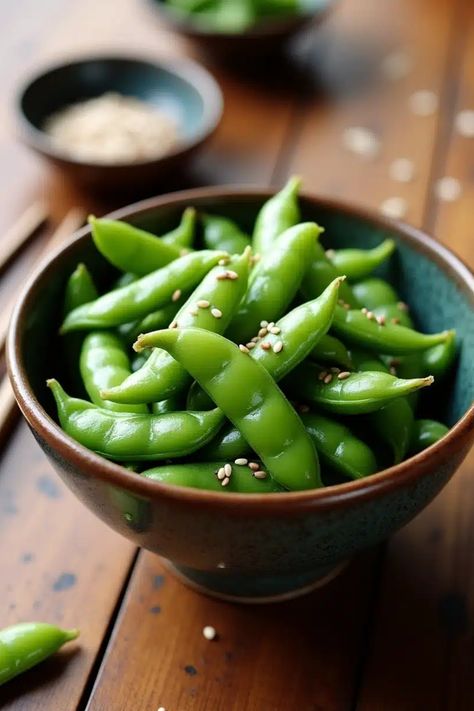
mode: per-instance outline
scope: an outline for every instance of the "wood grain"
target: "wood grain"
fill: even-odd
[[[2,270],[6,264],[25,243],[26,241],[30,239],[46,220],[48,215],[48,211],[47,207],[43,201],[36,201],[27,207],[25,211],[7,231],[3,235],[0,244],[0,270]]]

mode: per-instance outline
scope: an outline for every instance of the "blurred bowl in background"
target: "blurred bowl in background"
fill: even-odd
[[[201,66],[187,59],[173,59],[154,61],[129,57],[100,56],[91,58],[84,58],[51,67],[33,77],[20,91],[17,103],[17,112],[24,142],[67,173],[70,178],[89,188],[103,192],[144,188],[153,184],[182,168],[191,155],[205,143],[217,126],[222,116],[223,100],[219,86],[210,74]],[[159,109],[161,114],[167,116],[175,123],[178,136],[177,144],[167,153],[126,162],[107,163],[81,159],[57,144],[44,128],[49,117],[67,107],[103,95],[109,92],[139,99]]]
[[[302,30],[318,24],[324,19],[336,0],[312,0],[306,3],[308,9],[303,9],[297,14],[273,18],[265,18],[254,25],[239,32],[227,32],[209,29],[193,20],[190,15],[177,12],[167,5],[165,0],[149,0],[150,4],[157,10],[160,17],[168,27],[192,41],[202,52],[215,58],[243,62],[250,58],[263,57],[280,52],[289,40]]]

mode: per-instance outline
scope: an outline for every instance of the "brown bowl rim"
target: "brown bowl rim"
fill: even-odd
[[[15,106],[16,119],[20,128],[20,136],[25,143],[50,159],[87,169],[102,170],[138,169],[156,165],[163,161],[176,159],[201,145],[214,134],[221,121],[224,110],[224,99],[222,91],[217,81],[209,70],[197,61],[187,57],[163,58],[144,53],[140,54],[106,52],[73,56],[66,61],[45,64],[26,78],[16,95]],[[58,147],[45,131],[33,124],[23,110],[23,101],[27,92],[34,83],[50,73],[78,64],[113,61],[117,60],[150,65],[156,68],[162,68],[190,84],[202,97],[205,110],[201,130],[189,139],[178,142],[175,148],[161,155],[135,161],[115,163],[95,162],[79,159]]]
[[[87,225],[72,236],[70,240],[42,260],[24,287],[16,303],[11,319],[7,342],[7,365],[15,396],[26,420],[48,445],[92,477],[110,485],[128,489],[138,496],[222,509],[243,515],[256,510],[270,514],[291,514],[294,506],[298,512],[330,509],[369,499],[413,483],[430,472],[438,457],[448,458],[464,445],[474,427],[474,403],[441,440],[422,452],[400,463],[365,478],[323,488],[301,491],[270,494],[247,494],[213,492],[164,484],[141,477],[83,447],[63,432],[59,426],[45,411],[37,399],[27,379],[21,356],[20,337],[29,302],[33,299],[38,280],[55,267],[65,253],[91,232]],[[446,272],[468,296],[474,306],[474,275],[467,265],[449,249],[417,228],[375,214],[367,209],[350,205],[339,200],[321,198],[302,192],[301,199],[324,209],[335,210],[360,220],[368,222],[380,229],[393,231],[415,248],[426,254]],[[153,209],[168,206],[184,207],[203,198],[223,199],[227,201],[269,197],[275,192],[270,189],[245,186],[216,186],[183,191],[147,199],[114,211],[110,216],[115,219],[134,218]]]

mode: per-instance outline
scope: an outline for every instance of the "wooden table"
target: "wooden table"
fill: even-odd
[[[53,473],[23,422],[19,422],[2,454],[0,465],[0,627],[24,619],[38,618],[81,628],[80,647],[72,648],[0,690],[0,708],[17,711],[155,711],[161,705],[169,711],[294,711],[474,709],[474,457],[470,457],[437,500],[385,545],[357,559],[330,585],[302,600],[266,607],[232,606],[193,593],[166,572],[158,558],[127,543],[85,509]],[[341,0],[328,22],[302,47],[300,69],[272,67],[277,76],[241,76],[213,68],[225,94],[225,119],[208,149],[196,160],[185,184],[236,183],[281,184],[289,173],[301,173],[308,191],[363,203],[377,209],[385,199],[398,196],[407,200],[406,220],[429,231],[473,265],[474,141],[456,130],[456,116],[461,109],[474,109],[474,14],[471,0]],[[13,139],[9,111],[18,80],[42,62],[99,49],[137,50],[154,57],[191,51],[161,27],[145,1],[25,0],[1,4],[0,81],[3,99],[0,105],[0,228],[5,230],[40,193],[48,198],[55,223],[73,204],[100,213],[109,208],[66,184]],[[380,155],[368,161],[343,149],[342,135],[346,127],[366,126],[381,137]],[[1,277],[0,307],[21,284],[41,245],[42,235]],[[440,109],[427,116],[415,116],[408,105],[411,93],[425,89],[435,92]],[[388,172],[393,160],[404,157],[414,161],[417,173],[410,183],[395,182]],[[440,201],[435,186],[444,175],[460,179],[463,193],[455,202]],[[215,625],[220,640],[208,643],[201,634],[205,624]]]

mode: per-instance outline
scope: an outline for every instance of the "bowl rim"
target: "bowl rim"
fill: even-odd
[[[40,68],[26,78],[16,93],[14,101],[14,112],[19,125],[21,138],[32,147],[51,158],[83,167],[108,170],[138,168],[153,165],[160,161],[175,158],[199,145],[214,133],[221,121],[224,109],[224,100],[222,91],[217,81],[208,69],[198,62],[184,56],[162,58],[147,54],[120,53],[112,51],[76,55],[64,61],[44,63]],[[55,72],[77,65],[118,61],[124,61],[140,65],[147,65],[157,69],[162,69],[187,83],[197,92],[203,101],[203,115],[199,131],[189,139],[179,140],[174,149],[160,155],[135,161],[109,163],[78,159],[57,146],[52,138],[43,130],[32,123],[23,108],[24,99],[27,93],[36,82]]]
[[[202,40],[217,38],[225,40],[231,40],[242,38],[263,39],[269,37],[277,37],[311,22],[322,19],[331,8],[338,0],[324,0],[324,5],[313,9],[305,9],[294,15],[285,16],[278,18],[262,19],[254,25],[240,32],[221,32],[217,30],[207,29],[196,24],[191,20],[182,15],[171,7],[167,7],[161,0],[148,0],[148,3],[174,30]]]
[[[365,478],[327,487],[293,492],[262,494],[223,493],[182,487],[161,483],[141,477],[83,447],[68,436],[41,406],[27,379],[20,348],[22,325],[27,315],[28,302],[34,298],[34,292],[45,273],[52,272],[63,255],[90,234],[90,226],[85,226],[41,261],[23,288],[17,300],[11,317],[6,350],[8,372],[18,404],[27,422],[49,446],[77,464],[90,476],[110,485],[126,489],[139,497],[160,499],[210,508],[223,508],[238,515],[247,515],[249,511],[259,510],[263,513],[288,515],[295,511],[326,511],[358,501],[366,501],[379,494],[389,493],[396,489],[410,484],[430,473],[431,466],[438,458],[449,459],[474,431],[474,402],[441,440],[408,459]],[[339,200],[320,198],[303,191],[300,199],[323,209],[338,211],[371,224],[380,229],[390,230],[419,251],[424,252],[448,274],[469,297],[474,307],[474,274],[466,264],[449,249],[417,228],[378,215],[367,209],[353,206]],[[181,191],[146,199],[110,213],[112,219],[131,219],[163,207],[183,208],[203,198],[238,202],[244,199],[266,199],[275,193],[274,189],[243,186],[218,186]]]

